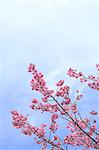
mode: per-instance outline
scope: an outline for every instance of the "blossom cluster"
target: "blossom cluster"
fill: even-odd
[[[42,100],[46,102],[47,102],[48,98],[52,96],[54,92],[53,90],[49,90],[47,86],[46,87],[46,83],[43,77],[44,75],[40,72],[38,72],[34,64],[30,64],[30,66],[28,68],[28,72],[31,72],[33,75],[33,77],[31,81],[32,90],[35,90],[41,93],[42,93],[43,97]]]
[[[87,77],[83,74],[85,73],[79,72],[77,72],[77,70],[70,68],[67,73],[67,75],[71,76],[69,77],[79,78],[80,80],[80,82],[86,82],[88,86],[92,88],[92,89],[99,90],[99,77],[94,77],[96,76],[91,75]],[[96,67],[99,72],[99,64],[96,64]]]
[[[31,136],[33,132],[35,134],[39,137],[43,137],[46,132],[45,133],[44,127],[46,127],[46,125],[42,125],[42,126],[38,128],[34,126],[33,126],[28,122],[28,118],[27,117],[20,114],[15,110],[11,111],[11,112],[13,120],[13,125],[15,128],[19,128],[23,130],[21,131],[25,134],[30,136],[30,134]]]

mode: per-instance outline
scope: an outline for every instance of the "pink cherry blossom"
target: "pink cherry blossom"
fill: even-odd
[[[96,67],[99,72],[99,64],[96,64]]]
[[[44,123],[40,125],[35,126],[30,123],[28,119],[30,117],[27,115],[23,115],[14,110],[11,111],[12,117],[12,123],[14,127],[21,130],[23,134],[30,136],[34,135],[34,140],[36,143],[41,145],[41,150],[46,150],[49,144],[51,146],[51,150],[64,150],[64,144],[65,146],[68,144],[73,146],[82,147],[83,150],[90,150],[99,149],[99,134],[97,126],[97,122],[96,119],[87,117],[81,117],[80,113],[79,112],[78,101],[82,102],[81,101],[82,95],[84,98],[84,94],[80,94],[79,90],[80,89],[76,90],[76,97],[73,101],[71,94],[70,96],[70,90],[71,90],[70,86],[66,85],[64,80],[60,80],[55,84],[57,88],[57,90],[50,89],[47,85],[47,84],[44,78],[44,74],[38,71],[35,64],[30,64],[28,68],[28,72],[32,73],[32,78],[30,82],[30,84],[32,88],[32,90],[37,92],[40,94],[40,98],[33,98],[31,101],[30,107],[32,111],[37,111],[41,112],[41,115],[45,113],[49,114],[48,115],[47,121],[45,120],[46,123]],[[73,77],[80,80],[80,82],[87,84],[90,88],[97,90],[99,90],[99,78],[93,75],[85,76],[85,74],[74,69],[70,68],[67,73],[70,77]],[[94,110],[90,112],[91,116],[91,117],[95,117],[98,113]],[[66,135],[62,137],[61,137],[57,134],[59,130],[63,130],[61,131]],[[66,122],[65,123],[65,124],[60,125],[60,119]],[[99,72],[99,64],[96,64],[96,67]],[[69,134],[67,134],[67,130],[69,130]],[[50,133],[48,137],[48,135],[49,131]],[[38,118],[41,119],[41,117]]]
[[[61,80],[55,84],[58,86],[62,86],[64,82],[64,80]]]
[[[94,110],[90,112],[90,114],[95,115],[97,115],[97,111],[96,113]]]
[[[99,77],[94,77],[96,76],[91,75],[87,77],[83,74],[85,73],[80,72],[76,72],[78,71],[70,68],[67,73],[67,75],[71,76],[69,77],[79,78],[80,80],[80,82],[86,82],[88,86],[92,88],[92,89],[99,90]],[[96,66],[98,69],[98,64]]]

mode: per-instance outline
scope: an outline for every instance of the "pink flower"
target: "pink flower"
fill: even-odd
[[[76,104],[72,104],[71,106],[71,110],[75,113],[77,112],[77,105]]]
[[[97,115],[97,111],[96,113],[94,110],[90,112],[90,114],[95,115]]]
[[[58,129],[58,124],[55,122],[53,123],[49,126],[49,129],[51,129],[53,133]]]
[[[48,98],[47,97],[43,97],[42,100],[44,102],[48,102]]]
[[[77,96],[76,99],[76,100],[80,100],[81,99],[83,95],[81,94]]]
[[[69,105],[71,103],[71,99],[70,98],[66,98],[64,101],[64,104]]]
[[[38,101],[35,97],[32,101],[32,103],[36,104],[37,102],[38,104]]]
[[[32,72],[35,68],[35,65],[31,63],[28,68],[28,72]]]
[[[58,136],[54,136],[54,139],[55,141],[60,139],[59,138]]]
[[[36,133],[35,133],[39,138],[44,137],[44,136],[46,132],[43,127],[39,127],[41,128],[38,128]]]
[[[96,67],[99,72],[99,64],[96,64]]]
[[[64,80],[61,80],[57,82],[56,85],[58,86],[62,86],[64,82]]]
[[[58,117],[58,115],[57,114],[53,114],[51,117],[52,122],[55,122],[55,119],[59,118]]]

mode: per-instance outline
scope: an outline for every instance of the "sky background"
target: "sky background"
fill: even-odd
[[[99,62],[99,21],[99,6],[98,1],[94,1],[94,2],[90,0],[86,2],[78,1],[54,1],[33,1],[35,0],[27,1],[14,1],[16,0],[10,1],[6,0],[0,1],[0,121],[0,150],[39,150],[40,148],[34,142],[32,137],[28,137],[21,134],[19,130],[12,128],[10,111],[13,109],[17,109],[20,113],[25,114],[30,114],[30,119],[33,123],[35,125],[39,124],[45,120],[45,118],[39,119],[41,114],[31,112],[28,106],[30,105],[31,99],[38,96],[37,94],[32,92],[29,82],[32,76],[27,72],[27,68],[30,62],[37,64],[37,68],[44,73],[49,87],[53,87],[54,83],[59,79],[64,78],[67,84],[71,85],[71,90],[74,95],[73,89],[80,89],[85,95],[79,107],[82,113],[83,114],[87,115],[90,111],[94,109],[98,111],[99,101],[98,102],[99,96],[97,92],[85,86],[86,85],[81,86],[77,80],[76,81],[67,77],[66,76],[66,71],[71,67],[75,68],[88,74],[92,74],[97,75],[95,68],[95,64]],[[79,149],[77,148],[73,148],[73,150]]]

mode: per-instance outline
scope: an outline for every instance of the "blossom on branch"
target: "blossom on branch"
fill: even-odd
[[[98,113],[94,110],[90,112],[90,117],[88,117],[82,118],[79,112],[78,101],[81,101],[81,98],[85,96],[79,92],[79,88],[76,92],[76,96],[75,100],[72,99],[70,94],[70,90],[71,90],[70,86],[66,85],[64,80],[60,80],[55,84],[57,88],[57,90],[50,89],[47,85],[47,84],[42,73],[38,71],[35,64],[30,64],[28,68],[28,72],[32,73],[32,78],[30,82],[30,84],[32,88],[32,90],[37,92],[40,94],[41,98],[33,98],[31,102],[30,107],[33,111],[40,111],[42,115],[44,113],[48,113],[48,117],[50,117],[45,120],[47,122],[42,124],[38,127],[39,126],[34,126],[30,123],[28,119],[28,115],[25,116],[19,113],[15,110],[11,110],[12,118],[12,123],[14,127],[21,130],[23,134],[30,136],[34,135],[34,140],[36,143],[41,145],[41,150],[46,150],[49,144],[51,146],[51,150],[64,150],[65,148],[68,144],[74,146],[81,147],[81,145],[84,150],[90,150],[99,149],[99,133],[97,127],[97,120],[91,118],[98,114]],[[70,77],[74,77],[75,78],[80,79],[80,82],[85,82],[88,86],[92,88],[92,89],[99,90],[99,78],[94,76],[95,75],[91,75],[87,77],[81,72],[76,72],[78,71],[71,68],[70,68],[67,73]],[[62,137],[57,134],[60,129],[64,134]],[[99,72],[99,64],[97,64],[96,67]],[[66,122],[60,125],[60,121]],[[67,134],[67,130],[71,131],[69,132],[71,133]],[[48,132],[50,132],[50,133],[48,137]]]

